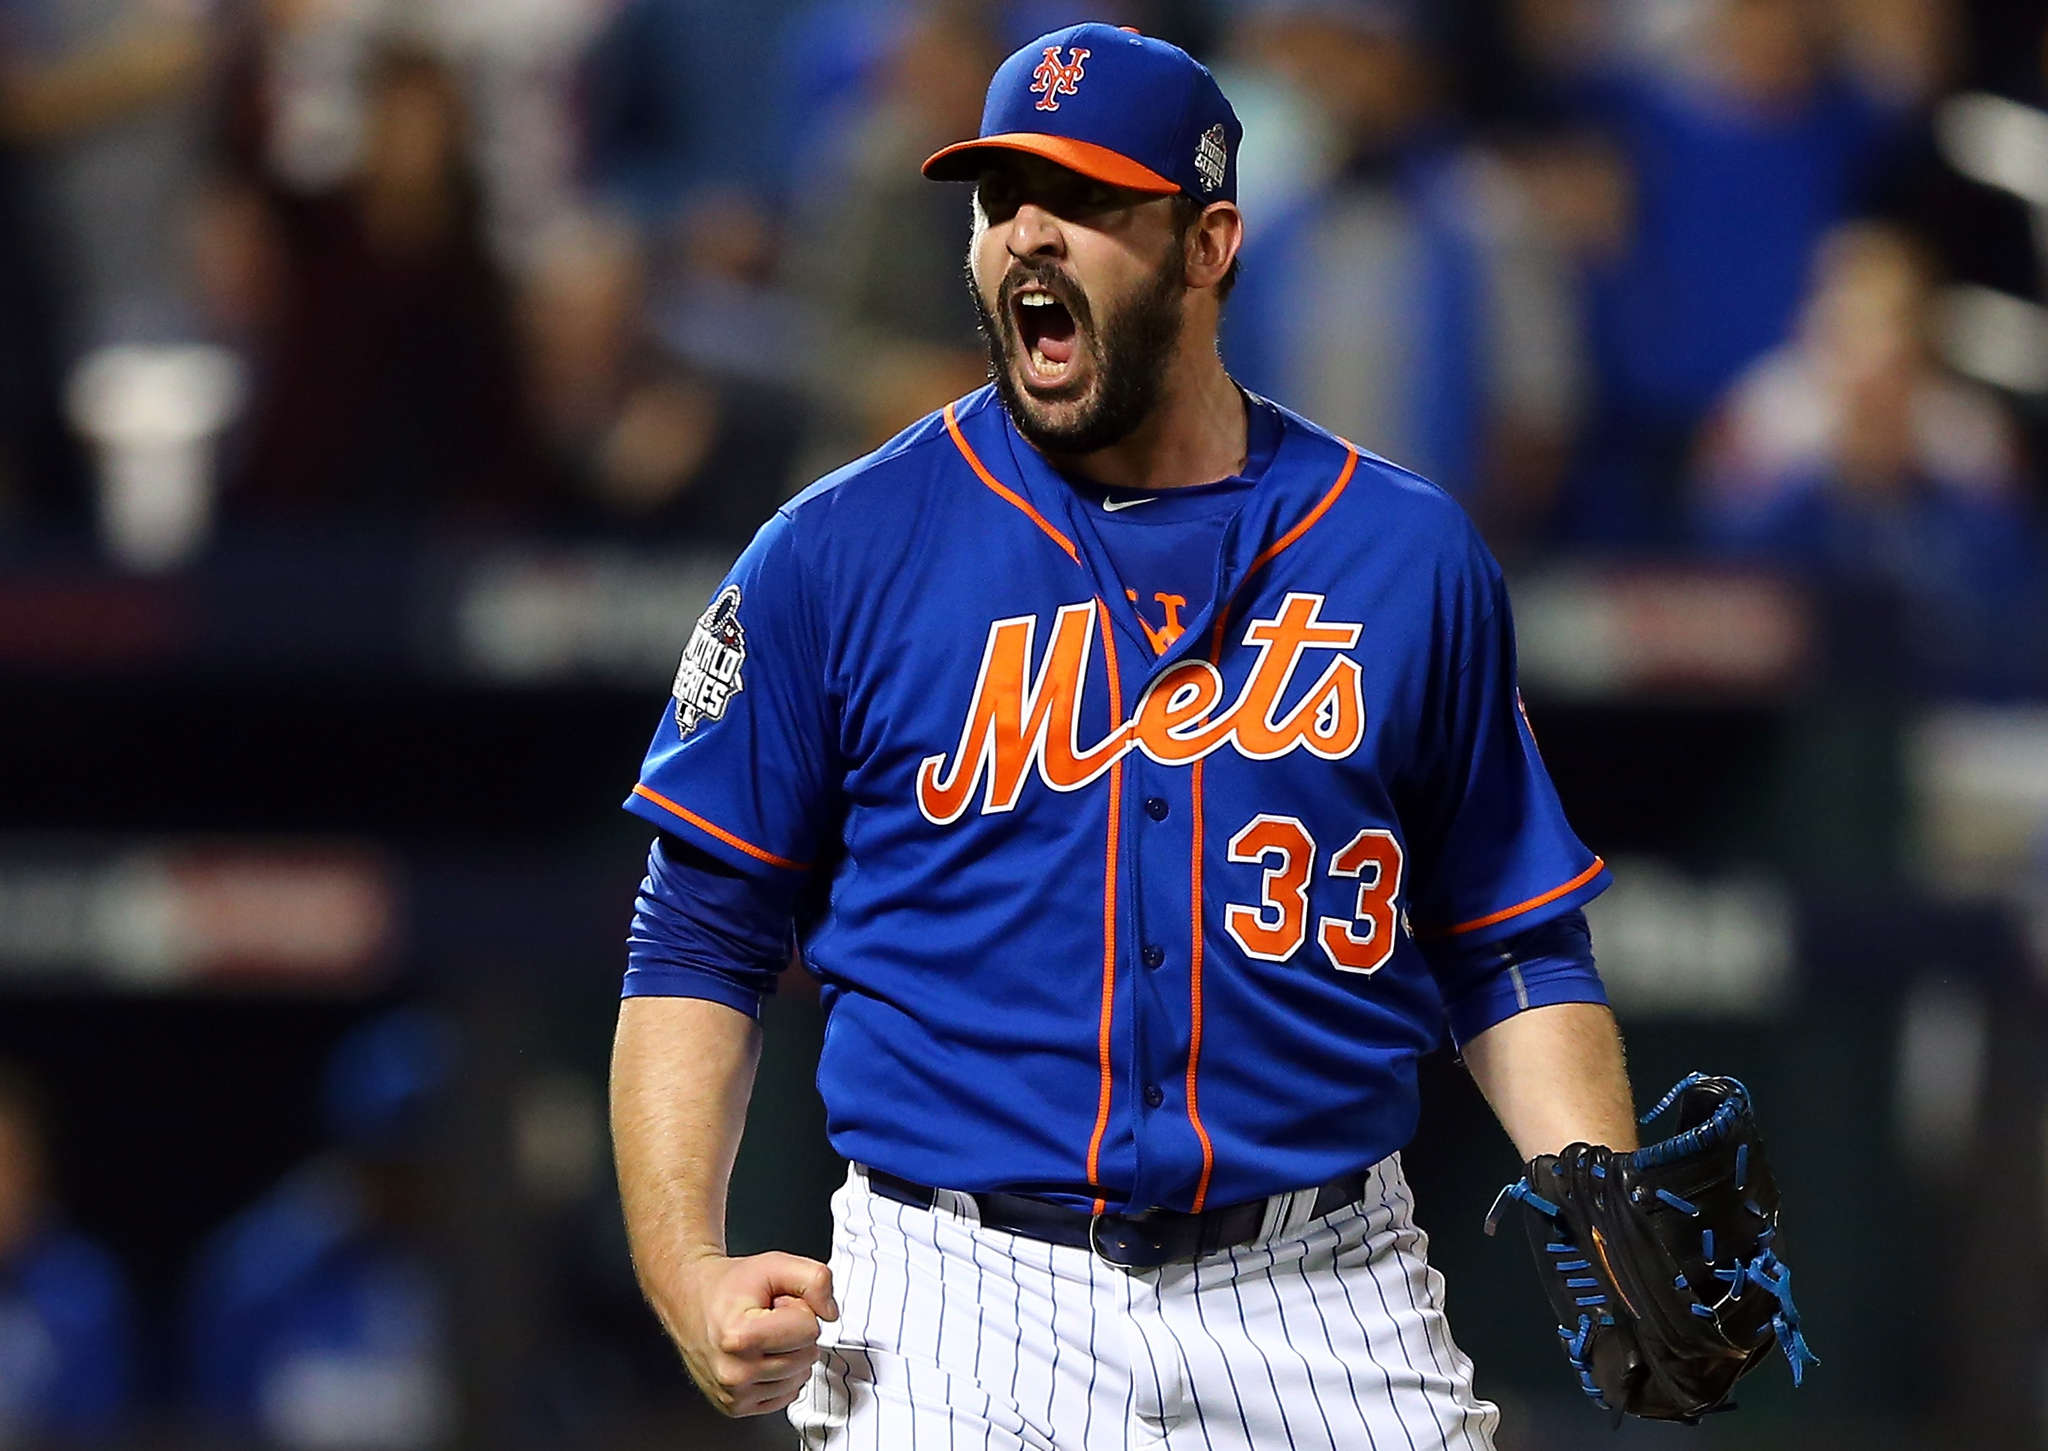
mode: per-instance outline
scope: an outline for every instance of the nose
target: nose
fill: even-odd
[[[1054,214],[1036,202],[1024,202],[1009,221],[1006,244],[1012,255],[1021,258],[1033,256],[1063,257],[1065,252],[1063,233]]]

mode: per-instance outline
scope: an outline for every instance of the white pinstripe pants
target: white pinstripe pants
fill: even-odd
[[[1412,1200],[1396,1154],[1376,1165],[1360,1202],[1316,1221],[1306,1219],[1313,1192],[1277,1199],[1257,1240],[1196,1262],[1126,1273],[1086,1252],[981,1227],[971,1198],[942,1192],[940,1209],[916,1209],[873,1194],[857,1168],[834,1196],[834,1281],[843,1316],[823,1328],[821,1360],[788,1415],[810,1451],[1336,1451],[1492,1451],[1498,1410],[1473,1394],[1470,1362],[1451,1340],[1441,1308],[1442,1279],[1426,1263],[1426,1238],[1411,1220]]]

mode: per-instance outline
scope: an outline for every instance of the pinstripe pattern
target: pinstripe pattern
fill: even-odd
[[[1323,1306],[1324,1296],[1311,1284],[1306,1298],[1314,1311],[1331,1364],[1338,1368],[1353,1406],[1357,1424],[1364,1428],[1367,1440],[1367,1451],[1378,1451],[1378,1438],[1359,1398],[1358,1380],[1362,1373],[1357,1366],[1339,1355]],[[1391,1401],[1391,1377],[1370,1358],[1369,1344],[1366,1348],[1368,1360],[1386,1379]],[[1402,1432],[1412,1451],[1413,1443],[1403,1425]],[[1360,1324],[1360,1340],[1364,1341],[1363,1328]],[[1304,1268],[1302,1278],[1307,1283],[1308,1276]],[[1306,1265],[1308,1256],[1305,1252],[1302,1263]],[[1345,1295],[1348,1307],[1349,1296],[1346,1290]]]
[[[1279,1257],[1274,1246],[1269,1243],[1264,1250],[1268,1261],[1265,1274],[1268,1289],[1273,1297],[1275,1318],[1279,1321],[1283,1340],[1290,1354],[1301,1363],[1304,1387],[1313,1403],[1330,1451],[1340,1451],[1319,1391],[1316,1377],[1306,1355],[1296,1346],[1286,1318],[1286,1301],[1275,1276]],[[1313,1294],[1305,1275],[1296,1275],[1298,1282],[1311,1292],[1301,1298],[1313,1300]]]
[[[1376,1166],[1359,1204],[1307,1223],[1308,1195],[1277,1202],[1258,1241],[1196,1261],[1133,1274],[1103,1264],[1086,1252],[982,1228],[970,1202],[948,1194],[932,1212],[873,1196],[857,1170],[834,1196],[834,1272],[844,1316],[821,1334],[822,1358],[789,1416],[806,1451],[1103,1451],[1492,1451],[1497,1410],[1473,1394],[1470,1363],[1451,1339],[1442,1312],[1442,1279],[1426,1264],[1426,1246],[1397,1157]]]
[[[1268,1355],[1261,1338],[1247,1335],[1246,1339],[1263,1367],[1268,1385],[1273,1394],[1275,1419],[1290,1451],[1299,1451],[1286,1409],[1286,1398],[1281,1395],[1272,1360]],[[1246,1324],[1244,1304],[1240,1287],[1241,1277],[1237,1250],[1226,1251],[1230,1268],[1226,1281],[1237,1316],[1237,1324],[1241,1328]]]
[[[1455,1397],[1465,1444],[1477,1451],[1482,1442],[1473,1435],[1472,1422],[1479,1420],[1484,1441],[1490,1445],[1492,1431],[1498,1420],[1497,1411],[1471,1394],[1472,1364],[1451,1340],[1443,1310],[1443,1279],[1427,1262],[1427,1236],[1412,1221],[1413,1196],[1404,1178],[1396,1178],[1393,1188],[1394,1201],[1401,1206],[1400,1217],[1408,1243],[1402,1248],[1401,1261],[1407,1268],[1403,1277],[1411,1308],[1419,1315],[1431,1358],[1450,1387],[1463,1387],[1463,1394]],[[1417,1296],[1418,1281],[1423,1289]]]
[[[1054,1246],[1046,1244],[1039,1247],[1045,1251],[1046,1264],[1047,1303],[1050,1317],[1051,1361],[1048,1369],[1046,1406],[1042,1423],[1048,1426],[1054,1425],[1060,1379],[1059,1368],[1061,1348],[1059,1317],[1060,1308],[1065,1298],[1058,1293],[1057,1268],[1053,1261]]]

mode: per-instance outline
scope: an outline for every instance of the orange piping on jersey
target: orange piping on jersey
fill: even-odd
[[[1050,523],[1025,499],[995,478],[982,462],[964,437],[956,421],[954,405],[950,403],[944,408],[944,420],[950,439],[978,477],[988,488],[1028,516],[1037,526],[1057,543],[1070,558],[1079,563],[1078,552],[1073,542]]]
[[[1110,769],[1107,840],[1105,869],[1103,974],[1098,1042],[1099,1083],[1098,1110],[1087,1154],[1087,1174],[1090,1185],[1099,1185],[1100,1152],[1110,1115],[1112,1090],[1112,1032],[1116,966],[1116,888],[1119,857],[1121,762]],[[1123,710],[1117,657],[1108,609],[1098,596],[1098,605],[1105,648],[1112,718],[1120,718]],[[1099,1197],[1094,1200],[1094,1214],[1106,1210],[1106,1199]]]
[[[1202,977],[1204,956],[1203,910],[1203,760],[1197,760],[1191,769],[1190,784],[1192,805],[1191,910],[1192,923],[1190,969],[1191,1030],[1186,1079],[1187,1114],[1202,1149],[1202,1169],[1192,1207],[1197,1214],[1203,1210],[1214,1167],[1214,1148],[1199,1115],[1197,1078],[1203,1027]]]
[[[809,869],[809,864],[790,860],[760,848],[719,827],[642,784],[635,784],[633,794],[647,799],[718,840],[762,862],[785,869],[802,871]]]
[[[1204,1207],[1214,1168],[1213,1144],[1200,1119],[1198,1101],[1198,1074],[1203,1025],[1203,809],[1202,802],[1203,760],[1197,759],[1191,770],[1190,785],[1192,799],[1190,1007],[1191,1021],[1186,1087],[1188,1118],[1202,1148],[1203,1164],[1192,1209],[1199,1213]],[[1334,484],[1306,515],[1256,557],[1217,613],[1210,651],[1210,665],[1219,667],[1227,619],[1237,594],[1250,577],[1301,538],[1331,507],[1350,482],[1360,457],[1356,449],[1347,443],[1347,457]]]
[[[1515,905],[1451,927],[1426,930],[1419,935],[1427,937],[1448,937],[1493,925],[1547,904],[1576,890],[1592,880],[1605,866],[1604,861],[1596,855],[1590,866],[1572,879],[1549,891]]]
[[[1348,443],[1346,460],[1334,484],[1309,512],[1282,536],[1255,558],[1217,614],[1212,638],[1211,663],[1219,663],[1224,633],[1231,608],[1238,593],[1251,576],[1300,539],[1328,510],[1345,489],[1353,476],[1360,454]]]
[[[1098,1110],[1087,1154],[1087,1173],[1090,1184],[1098,1184],[1100,1153],[1109,1118],[1113,1081],[1111,1046],[1115,981],[1116,932],[1115,925],[1122,768],[1120,759],[1110,767],[1105,875],[1103,984],[1098,1043],[1099,1077]],[[951,441],[984,485],[1026,515],[1077,564],[1081,562],[1073,542],[1045,519],[1028,501],[994,477],[968,443],[958,425],[953,403],[944,407],[944,421]],[[1118,664],[1107,604],[1098,597],[1097,604],[1105,649],[1113,721],[1121,721],[1123,709]],[[1094,1202],[1094,1213],[1103,1213],[1107,1202],[1099,1196]]]

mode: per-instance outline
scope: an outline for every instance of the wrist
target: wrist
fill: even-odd
[[[709,1241],[689,1243],[664,1255],[659,1265],[646,1265],[641,1276],[643,1289],[659,1316],[671,1325],[687,1317],[700,1299],[699,1285],[707,1276],[708,1268],[726,1260],[723,1247]]]

